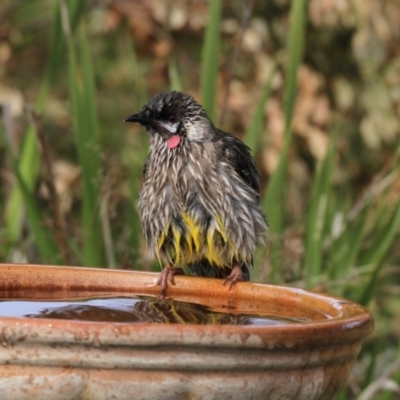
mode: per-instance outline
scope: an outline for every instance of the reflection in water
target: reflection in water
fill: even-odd
[[[118,307],[118,303],[107,307],[88,304],[71,304],[63,307],[43,309],[39,315],[26,315],[30,317],[60,319],[76,319],[90,321],[124,322],[127,323],[150,323],[193,324],[246,324],[248,317],[241,315],[235,315],[211,312],[206,306],[197,304],[182,302],[169,299],[163,299],[147,297],[142,297],[139,299],[123,299],[130,301],[131,305],[125,303],[122,307]]]
[[[204,305],[167,299],[144,296],[136,297],[126,297],[99,299],[91,299],[72,301],[0,301],[0,315],[22,317],[106,322],[133,323],[165,323],[174,324],[249,325],[279,325],[305,322],[303,320],[270,316],[238,314],[216,312]]]

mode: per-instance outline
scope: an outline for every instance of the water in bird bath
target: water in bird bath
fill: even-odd
[[[149,296],[136,296],[132,297],[111,297],[59,300],[32,300],[16,299],[0,300],[0,317],[13,317],[40,318],[104,322],[129,323],[147,323],[231,325],[277,325],[300,324],[309,320],[302,317],[282,317],[275,315],[242,313],[223,304],[217,310],[205,305],[170,299],[166,299]],[[220,312],[223,308],[227,312]]]

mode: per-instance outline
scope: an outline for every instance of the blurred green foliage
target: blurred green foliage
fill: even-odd
[[[372,0],[373,7],[355,0],[332,1],[324,0],[216,2],[142,1],[83,2],[78,0],[53,2],[45,0],[28,2],[5,0],[0,7],[0,99],[3,121],[0,138],[1,175],[0,198],[0,261],[50,263],[142,269],[159,268],[150,261],[140,231],[140,224],[135,207],[141,184],[141,171],[147,152],[146,138],[139,128],[122,125],[123,118],[136,111],[156,92],[173,89],[189,92],[201,101],[215,122],[226,100],[227,116],[222,128],[240,136],[252,149],[258,161],[263,179],[261,202],[271,224],[267,247],[258,251],[252,280],[294,285],[344,296],[368,306],[375,314],[376,328],[363,350],[347,387],[337,399],[395,399],[396,372],[382,380],[382,374],[393,366],[400,356],[399,270],[400,182],[399,174],[400,52],[398,21],[400,8],[394,0]],[[33,119],[32,107],[42,114]],[[241,56],[233,62],[235,50]]]

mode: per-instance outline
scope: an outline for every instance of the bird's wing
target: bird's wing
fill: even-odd
[[[233,167],[236,172],[240,177],[245,182],[259,194],[260,176],[256,164],[252,157],[250,148],[238,139],[230,134],[220,130],[218,130],[217,140],[222,144],[221,149],[222,153],[221,156],[226,159]]]

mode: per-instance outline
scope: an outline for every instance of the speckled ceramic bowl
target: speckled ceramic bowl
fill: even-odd
[[[168,296],[186,302],[206,305],[214,310],[253,315],[273,315],[285,318],[297,318],[303,322],[273,325],[220,325],[96,322],[39,318],[0,317],[0,398],[24,400],[103,399],[137,399],[277,399],[331,399],[344,385],[349,375],[352,363],[359,352],[362,340],[372,331],[372,317],[366,309],[349,301],[297,289],[252,283],[239,283],[230,291],[218,280],[192,277],[176,276],[176,285],[168,287]],[[157,274],[114,270],[26,265],[0,265],[0,299],[72,299],[90,297],[130,296],[135,294],[158,295]]]

